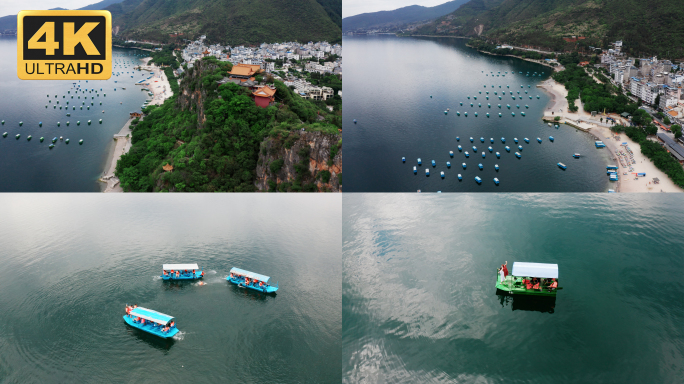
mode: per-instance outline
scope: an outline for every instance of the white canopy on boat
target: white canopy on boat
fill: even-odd
[[[255,279],[259,281],[262,281],[267,284],[270,279],[270,277],[237,268],[233,267],[230,272],[244,276],[245,276],[251,279]]]
[[[137,307],[129,313],[134,316],[140,317],[147,320],[156,322],[165,325],[175,318],[169,315],[164,314],[153,310],[141,307]]]
[[[163,264],[163,270],[175,270],[173,271],[180,270],[188,270],[190,271],[194,269],[194,270],[198,270],[199,268],[198,264]]]
[[[514,262],[511,274],[514,276],[525,277],[552,278],[558,278],[558,265],[556,264],[537,263],[525,262]]]

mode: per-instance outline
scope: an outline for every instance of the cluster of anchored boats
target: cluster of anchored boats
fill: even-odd
[[[127,305],[124,320],[130,326],[163,338],[170,338],[177,334],[179,331],[175,324],[175,317],[146,308]],[[231,283],[235,284],[240,287],[247,288],[267,294],[276,293],[279,287],[278,283],[274,286],[270,284],[270,277],[241,269],[237,268],[231,268],[229,276],[225,278]],[[187,280],[195,280],[203,278],[205,272],[196,264],[164,264],[161,277],[164,281]]]

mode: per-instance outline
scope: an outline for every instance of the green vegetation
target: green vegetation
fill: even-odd
[[[177,81],[177,77],[175,76],[172,68],[171,67],[170,67],[163,68],[169,82],[171,90],[175,96],[177,94],[180,92],[180,88]]]
[[[536,60],[543,60],[547,58],[555,58],[555,55],[553,54],[548,55],[533,51],[522,50],[514,49],[502,48],[496,49],[497,45],[489,43],[483,40],[479,39],[473,39],[468,42],[468,45],[476,49],[483,51],[501,55],[509,55]]]
[[[682,128],[680,125],[676,124],[675,124],[670,127],[671,131],[674,135],[675,138],[678,139],[682,137],[683,131],[682,133]]]
[[[209,42],[233,45],[283,41],[327,41],[332,43],[341,42],[341,29],[340,24],[341,0],[262,0],[258,1],[244,0],[173,0],[155,1],[127,0],[122,3],[108,7],[113,17],[113,24],[121,27],[118,37],[128,39],[141,40],[145,39],[163,43],[173,42],[183,39],[193,39],[205,34]]]
[[[585,69],[575,64],[568,64],[565,70],[554,73],[552,76],[555,80],[564,85],[568,92],[567,98],[569,105],[569,109],[573,112],[578,111],[574,101],[581,96],[581,100],[584,105],[584,110],[588,112],[594,111],[603,112],[614,112],[619,114],[625,112],[634,115],[638,108],[637,103],[630,103],[630,99],[622,94],[617,94],[617,89],[609,83],[599,84],[592,77],[588,75]]]
[[[316,104],[295,95],[281,82],[276,82],[278,105],[265,108],[257,107],[251,98],[249,90],[232,83],[220,85],[216,84],[233,65],[210,57],[202,60],[184,76],[181,88],[202,93],[204,121],[198,123],[197,109],[180,108],[179,104],[192,102],[189,98],[176,93],[161,106],[152,106],[145,109],[146,117],[133,128],[132,147],[128,154],[123,155],[117,165],[116,172],[125,191],[229,191],[248,192],[256,190],[254,184],[260,143],[266,136],[280,137],[302,129],[337,134],[342,121],[338,117],[318,108]],[[276,186],[295,191],[317,191],[315,184],[301,182],[308,171],[308,153],[300,153],[303,161],[296,165],[297,179],[291,186]],[[175,168],[170,172],[164,172],[161,167],[167,163]],[[272,162],[270,170],[276,169]]]
[[[624,132],[629,138],[638,143],[641,147],[641,152],[654,162],[657,168],[666,173],[673,182],[680,187],[684,188],[684,170],[677,160],[673,158],[669,152],[664,147],[658,143],[647,139],[647,133],[641,127],[632,127],[616,126],[611,129],[618,132]]]
[[[151,52],[150,55],[153,59],[149,62],[155,64],[158,66],[170,66],[174,69],[179,68],[179,62],[174,54],[175,44],[170,44],[163,46],[162,50],[158,51]]]
[[[277,159],[273,161],[272,161],[269,167],[272,173],[277,174],[280,170],[284,164],[284,160],[282,159]]]
[[[618,40],[623,40],[623,51],[632,55],[656,55],[660,58],[678,59],[684,56],[684,34],[680,27],[684,21],[684,8],[679,0],[472,0],[450,14],[439,18],[418,28],[413,34],[424,35],[481,36],[491,40],[514,45],[528,45],[554,51],[579,51],[592,54],[589,46],[607,48],[609,43]],[[572,36],[585,37],[574,41],[564,41]]]

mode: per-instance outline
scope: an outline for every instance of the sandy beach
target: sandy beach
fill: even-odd
[[[664,172],[660,171],[646,156],[641,153],[640,145],[631,140],[624,134],[616,134],[609,129],[611,125],[600,121],[600,117],[611,117],[619,123],[627,125],[627,121],[617,114],[598,115],[593,118],[590,113],[584,111],[579,99],[575,102],[579,110],[574,113],[568,113],[567,91],[564,86],[551,78],[541,83],[538,87],[544,90],[552,97],[544,112],[544,118],[550,120],[558,116],[562,117],[560,121],[593,135],[596,139],[604,142],[614,164],[619,166],[618,174],[620,178],[618,182],[611,184],[616,192],[684,192],[681,188],[675,185]],[[618,161],[616,150],[627,154],[627,147],[631,150],[634,162],[626,167]],[[634,173],[646,173],[646,177],[636,178]],[[654,184],[653,178],[659,178],[659,184]],[[622,147],[623,142],[628,144]],[[634,170],[629,170],[630,165]]]
[[[133,119],[129,119],[123,127],[120,132],[114,135],[114,139],[116,143],[110,158],[105,166],[105,170],[99,181],[107,184],[103,192],[107,193],[112,192],[124,192],[120,185],[120,181],[115,175],[116,166],[121,156],[130,150],[132,133],[130,126]],[[147,105],[159,105],[172,96],[172,92],[167,78],[164,72],[154,64],[150,65],[148,64],[151,59],[149,57],[144,59],[145,64],[141,66],[141,70],[154,73],[154,76],[140,86],[150,89],[153,94],[153,100]]]

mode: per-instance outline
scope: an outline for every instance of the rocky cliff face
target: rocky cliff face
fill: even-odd
[[[207,97],[206,91],[201,85],[201,79],[204,74],[214,71],[218,66],[210,62],[198,60],[193,68],[186,73],[181,82],[180,87],[180,93],[176,101],[177,105],[182,109],[196,112],[198,116],[198,128],[203,128],[206,118],[204,111],[204,101]]]
[[[259,191],[277,190],[282,192],[297,190],[342,192],[342,143],[340,135],[317,132],[311,132],[293,131],[288,134],[275,137],[268,137],[261,143],[255,185]]]

